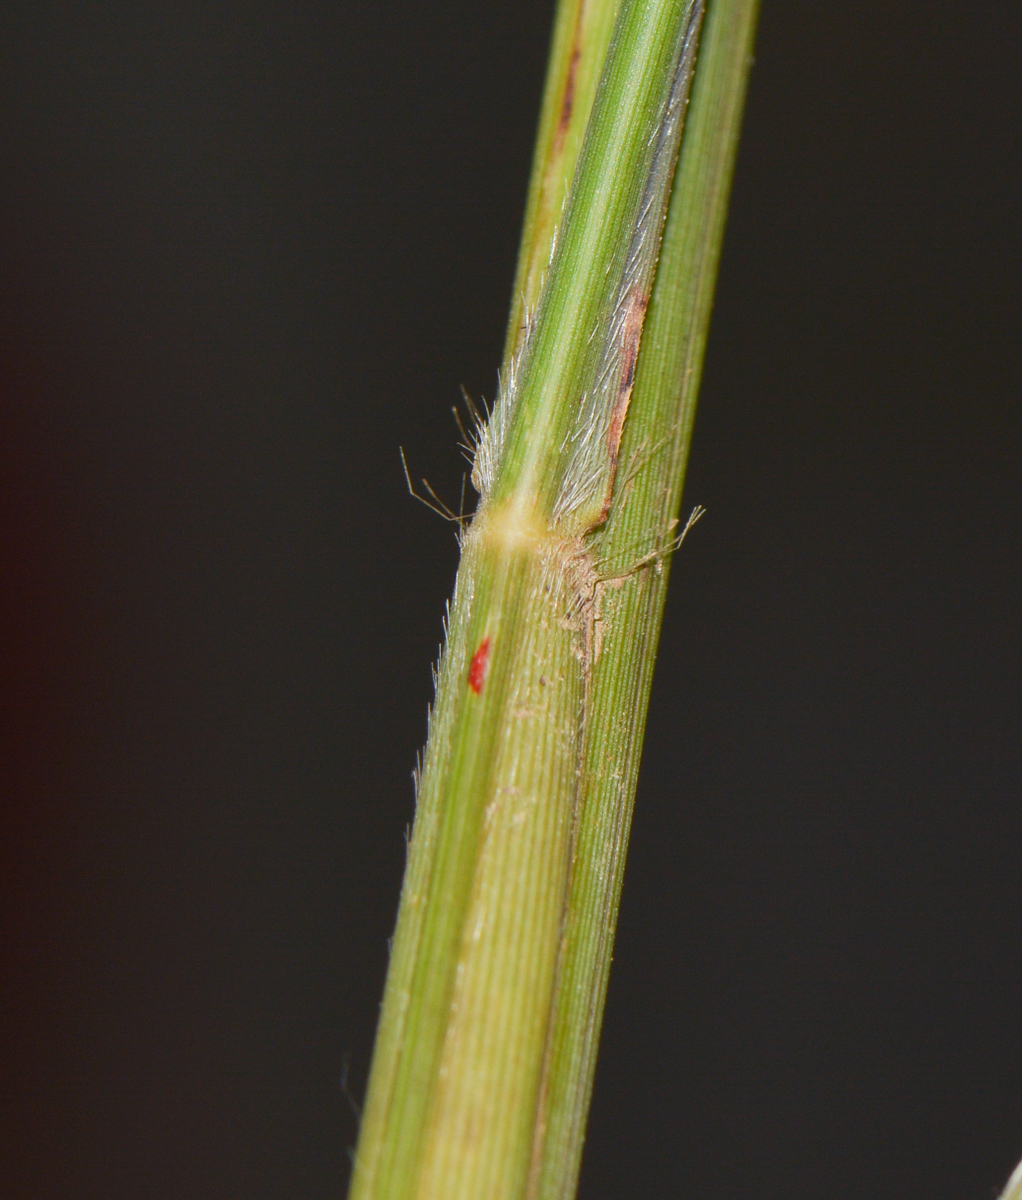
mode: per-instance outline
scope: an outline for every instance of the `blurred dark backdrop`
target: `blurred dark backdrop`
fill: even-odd
[[[493,396],[551,15],[551,2],[198,3],[193,0],[9,0],[0,17],[0,495],[2,718],[0,1195],[17,1200],[325,1200],[342,1196],[357,1122],[343,1091],[363,1091],[412,808],[411,778],[456,551],[452,530],[406,496],[397,446],[444,497],[456,502],[463,468],[449,411],[460,390]],[[765,1],[687,494],[709,510],[676,564],[655,692],[583,1183],[585,1200],[645,1197],[989,1199],[1022,1154],[1022,819],[1018,279],[1020,11],[1015,3]]]

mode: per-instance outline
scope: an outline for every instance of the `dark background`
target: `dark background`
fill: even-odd
[[[463,470],[449,409],[460,389],[493,396],[551,15],[551,3],[139,0],[10,0],[0,18],[0,493],[2,724],[0,1195],[17,1200],[325,1200],[342,1196],[357,1122],[341,1087],[362,1096],[412,809],[411,779],[456,551],[451,529],[406,496],[397,449],[452,502]],[[1022,805],[1018,308],[1020,9],[1012,2],[766,0],[686,496],[709,510],[676,564],[656,685],[582,1188],[587,1200],[650,1196],[990,1200],[1022,1153]]]

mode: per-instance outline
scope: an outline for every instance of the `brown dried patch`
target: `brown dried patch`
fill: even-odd
[[[621,326],[621,349],[622,369],[617,393],[612,410],[607,439],[609,473],[606,494],[598,522],[605,520],[609,510],[617,467],[621,438],[633,388],[635,371],[649,297],[647,292],[633,291],[628,300]]]

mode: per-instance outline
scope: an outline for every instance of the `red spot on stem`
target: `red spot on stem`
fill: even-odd
[[[490,638],[485,636],[472,658],[468,673],[468,683],[473,692],[480,694],[484,685],[487,669],[490,650]]]

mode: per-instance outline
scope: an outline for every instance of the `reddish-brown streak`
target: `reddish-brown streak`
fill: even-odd
[[[556,147],[559,151],[566,137],[570,123],[574,105],[576,78],[577,70],[581,54],[581,48],[576,44],[571,57],[568,70],[555,140]]]
[[[480,694],[485,681],[490,650],[490,641],[489,636],[485,636],[473,656],[470,665],[468,673],[468,685],[474,693]]]
[[[634,292],[628,301],[628,307],[622,322],[621,344],[622,371],[609,426],[607,442],[610,471],[604,503],[597,525],[606,519],[610,506],[622,432],[630,400],[643,325],[649,298],[647,293]]]
[[[582,53],[582,40],[587,6],[584,0],[579,7],[572,36],[573,46],[565,82],[560,112],[554,138],[554,154],[560,154],[567,135],[574,107],[577,72]]]

